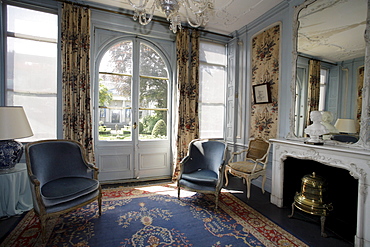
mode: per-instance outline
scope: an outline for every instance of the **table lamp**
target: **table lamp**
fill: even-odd
[[[0,107],[0,170],[10,169],[14,167],[19,161],[23,153],[23,146],[20,142],[13,140],[15,139],[28,137],[33,135],[32,131],[25,113],[23,107],[17,106],[9,106],[5,107]]]
[[[353,119],[337,119],[336,124],[335,122],[335,127],[340,133],[344,133],[351,134],[357,133],[356,124],[355,120]]]

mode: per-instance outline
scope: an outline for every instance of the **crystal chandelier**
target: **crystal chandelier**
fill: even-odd
[[[129,4],[134,8],[135,12],[133,19],[136,21],[138,18],[140,25],[147,25],[152,20],[155,7],[165,13],[168,21],[170,21],[170,30],[176,33],[178,29],[181,29],[181,20],[179,12],[180,7],[183,7],[185,9],[186,19],[190,26],[194,27],[198,27],[206,24],[209,20],[209,14],[213,8],[213,0],[152,0],[154,1],[146,0],[140,0],[138,4],[133,3],[132,0],[128,0]]]

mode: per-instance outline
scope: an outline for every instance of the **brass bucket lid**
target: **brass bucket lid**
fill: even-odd
[[[312,174],[305,175],[302,179],[302,184],[313,187],[318,188],[323,188],[325,186],[326,182],[326,180],[322,177],[315,174],[317,173],[313,172]]]

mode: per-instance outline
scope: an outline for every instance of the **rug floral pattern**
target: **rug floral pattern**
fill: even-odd
[[[271,93],[271,103],[261,104],[256,104],[252,101],[251,118],[251,122],[250,137],[262,137],[267,140],[271,138],[275,138],[277,135],[278,119],[278,98],[279,76],[280,29],[280,25],[277,25],[264,31],[256,36],[252,40],[252,85],[255,85],[267,83],[269,85]]]
[[[174,185],[158,185],[139,188],[120,187],[103,191],[103,214],[99,217],[97,213],[97,204],[93,203],[57,219],[49,221],[46,246],[196,246],[280,246],[306,246],[305,244],[276,225],[229,193],[223,192],[220,199],[219,209],[215,210],[214,195],[192,194],[177,200],[177,192]],[[31,210],[1,246],[43,246],[40,235],[38,219]]]

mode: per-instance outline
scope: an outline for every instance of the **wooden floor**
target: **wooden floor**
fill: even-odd
[[[354,238],[350,240],[343,239],[334,232],[329,229],[326,229],[327,237],[325,238],[321,237],[320,216],[312,216],[298,210],[295,210],[294,217],[290,218],[287,216],[291,214],[291,207],[280,208],[270,203],[270,193],[263,194],[260,188],[252,185],[250,200],[246,199],[245,187],[240,179],[233,177],[229,179],[233,181],[227,189],[234,189],[240,192],[243,191],[243,193],[234,193],[234,195],[275,223],[310,246],[315,247],[348,247],[353,246]]]
[[[261,189],[252,185],[251,196],[249,200],[246,199],[245,187],[241,180],[234,177],[230,177],[229,185],[226,189],[230,190],[233,194],[253,208],[307,244],[307,245],[315,247],[348,247],[353,246],[353,240],[346,240],[337,235],[329,229],[325,229],[328,236],[326,239],[320,236],[320,225],[319,217],[314,217],[298,211],[294,213],[294,218],[289,218],[288,216],[291,212],[291,208],[279,208],[270,203],[270,194],[268,193],[262,194]],[[17,224],[21,220],[22,216],[14,216],[7,219],[1,219],[0,222],[0,244]]]

